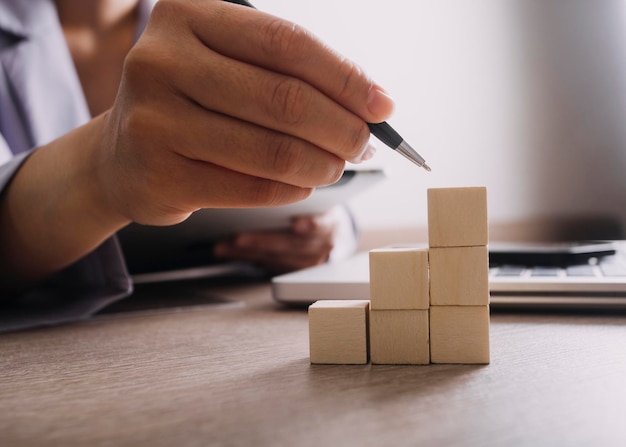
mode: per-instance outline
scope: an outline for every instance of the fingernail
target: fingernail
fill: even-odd
[[[376,152],[376,148],[370,143],[368,142],[361,154],[357,159],[351,160],[352,163],[357,164],[370,159],[374,156]]]
[[[382,121],[392,114],[395,104],[390,95],[380,87],[375,84],[369,92],[368,103],[368,110]]]
[[[361,157],[361,161],[366,161],[372,159],[376,153],[376,147],[370,143],[369,142],[366,148]]]
[[[310,232],[312,228],[312,224],[310,220],[311,219],[301,218],[294,222],[293,228],[295,232],[302,234]]]

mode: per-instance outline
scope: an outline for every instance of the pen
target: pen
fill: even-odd
[[[398,152],[410,161],[430,172],[431,168],[426,164],[425,159],[402,138],[387,122],[383,122],[379,123],[367,123],[371,133],[375,136],[382,142],[392,149]],[[252,8],[256,8],[251,3],[246,0],[223,0],[228,2]]]

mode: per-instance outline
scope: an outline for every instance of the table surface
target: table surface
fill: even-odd
[[[209,287],[201,282],[190,282],[183,285],[144,288],[126,302],[88,320],[74,324],[0,335],[0,445],[113,445],[185,446],[189,445],[358,446],[410,446],[626,445],[626,315],[518,314],[492,313],[490,365],[372,366],[310,365],[308,355],[308,323],[306,310],[285,308],[272,301],[268,283],[250,283]]]

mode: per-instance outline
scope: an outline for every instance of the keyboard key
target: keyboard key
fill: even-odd
[[[504,266],[499,268],[495,276],[502,277],[512,277],[521,276],[524,270],[524,267],[514,266]]]
[[[589,265],[577,265],[575,266],[570,266],[566,268],[566,272],[567,276],[574,277],[592,277],[596,276],[596,272],[593,266]]]
[[[559,274],[560,269],[559,268],[549,267],[534,267],[531,272],[531,276],[536,277],[557,277]]]
[[[626,276],[626,265],[619,263],[601,263],[599,267],[602,271],[603,275],[609,277],[613,277]]]

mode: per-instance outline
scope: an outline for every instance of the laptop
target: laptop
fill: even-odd
[[[493,309],[518,309],[522,308],[557,309],[621,309],[626,310],[626,241],[608,241],[601,243],[589,243],[572,245],[521,247],[514,249],[493,244],[489,246],[490,256],[489,280],[490,294],[490,304]],[[322,265],[275,277],[272,281],[272,295],[278,302],[294,305],[307,305],[317,300],[336,299],[369,299],[369,253],[361,253],[343,262]]]

